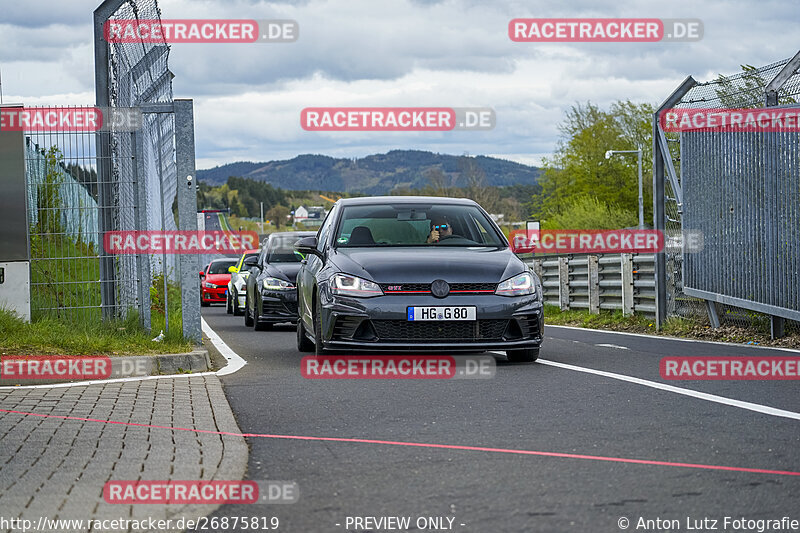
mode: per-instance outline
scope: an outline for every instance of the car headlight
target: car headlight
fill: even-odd
[[[529,272],[523,272],[523,273],[508,279],[500,283],[496,289],[495,294],[503,296],[521,296],[535,294],[536,290],[536,287],[533,275]]]
[[[205,285],[206,288],[219,288],[223,286],[221,285],[217,285],[212,283],[206,282]]]
[[[331,290],[333,294],[357,297],[371,297],[384,295],[378,284],[368,280],[342,273],[338,273],[333,275],[330,282]]]
[[[292,290],[296,287],[291,283],[287,281],[277,278],[272,277],[268,277],[263,280],[263,288],[266,290],[279,291],[288,290]]]

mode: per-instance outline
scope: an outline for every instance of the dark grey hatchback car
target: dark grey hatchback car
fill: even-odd
[[[343,199],[336,202],[316,235],[296,241],[295,248],[306,256],[297,275],[298,307],[297,343],[299,351],[323,354],[326,350],[369,351],[456,352],[490,350],[504,350],[511,361],[534,361],[538,356],[544,328],[541,284],[536,275],[511,251],[507,240],[485,211],[473,200],[429,197],[372,197]]]

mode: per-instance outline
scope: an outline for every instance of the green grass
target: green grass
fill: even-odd
[[[94,321],[75,321],[45,317],[30,323],[26,323],[8,311],[0,310],[0,354],[63,355],[123,355],[132,354],[139,355],[163,353],[178,353],[191,351],[193,347],[192,343],[181,339],[179,327],[161,342],[154,342],[150,340],[157,334],[148,333],[139,325],[138,318],[134,313],[127,320],[106,322]]]
[[[99,263],[93,246],[75,242],[61,235],[33,235],[31,239],[31,304],[34,320],[47,317],[78,319],[85,321],[99,321],[101,317],[99,307],[101,305]],[[86,307],[82,309],[63,309],[76,307]]]
[[[800,335],[791,333],[782,339],[771,340],[767,332],[757,325],[748,327],[732,325],[724,325],[717,329],[712,329],[705,320],[677,317],[672,317],[665,321],[660,331],[656,331],[654,319],[639,315],[623,316],[621,311],[601,310],[599,314],[591,314],[586,310],[570,310],[562,311],[555,305],[545,305],[545,324],[564,325],[597,329],[605,329],[638,333],[726,342],[770,345],[800,348]]]
[[[599,329],[616,327],[622,329],[649,329],[655,332],[655,324],[649,319],[640,315],[623,316],[622,311],[618,310],[612,311],[603,310],[598,314],[592,314],[587,310],[571,310],[561,311],[559,307],[552,305],[545,305],[545,322],[550,324],[567,325]]]

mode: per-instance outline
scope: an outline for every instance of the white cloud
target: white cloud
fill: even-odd
[[[569,105],[588,100],[604,105],[619,99],[660,103],[687,74],[704,81],[719,74],[737,72],[740,64],[763,65],[796,53],[796,30],[800,17],[795,0],[747,0],[701,3],[678,0],[656,4],[639,0],[580,0],[556,5],[549,1],[502,0],[490,3],[474,0],[376,2],[372,0],[313,0],[282,3],[240,0],[160,0],[163,18],[287,18],[299,21],[301,38],[293,44],[173,44],[170,59],[176,97],[195,98],[198,167],[234,161],[290,158],[303,152],[348,157],[402,148],[456,153],[490,154],[522,162],[538,162],[554,148],[558,137],[557,125]],[[93,49],[91,29],[92,12],[100,0],[51,1],[35,10],[23,2],[7,2],[0,25],[4,38],[0,53],[5,99],[44,104],[93,102]],[[497,128],[490,132],[401,133],[312,133],[300,129],[299,112],[309,106],[371,106],[490,106],[497,112]],[[701,18],[704,22],[704,40],[694,43],[591,43],[553,44],[511,43],[506,32],[511,18],[532,17],[620,17]]]

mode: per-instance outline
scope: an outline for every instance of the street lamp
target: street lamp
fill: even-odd
[[[642,149],[640,144],[637,150],[609,150],[605,152],[605,158],[609,159],[616,154],[632,154],[636,152],[638,161],[638,207],[639,229],[644,229],[643,193],[642,170]]]

